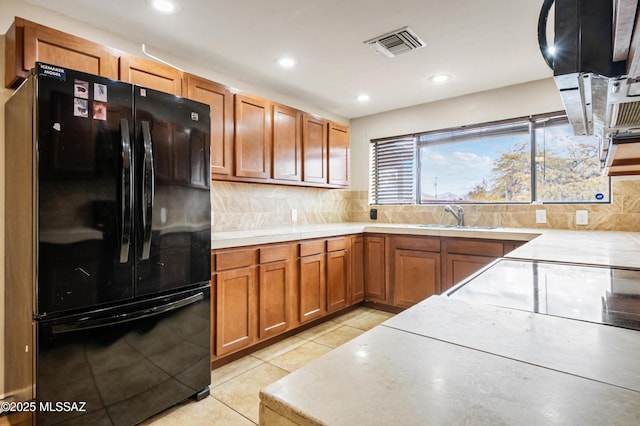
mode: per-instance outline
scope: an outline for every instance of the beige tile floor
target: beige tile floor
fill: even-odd
[[[211,375],[211,395],[199,402],[189,401],[172,408],[146,421],[142,425],[173,425],[178,424],[201,425],[252,425],[258,423],[259,389],[279,379],[388,319],[392,314],[367,308],[359,308],[253,353],[213,371]]]

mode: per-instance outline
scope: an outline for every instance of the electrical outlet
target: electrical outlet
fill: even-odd
[[[372,209],[374,208],[370,209],[370,219],[373,220],[377,220],[377,209]]]
[[[211,215],[211,224],[212,228],[215,222],[214,217],[214,213],[212,210]]]
[[[296,223],[298,219],[297,213],[297,209],[292,209],[291,212],[291,219],[292,223]]]
[[[546,210],[536,210],[536,223],[541,224],[543,224],[547,222],[546,215]]]
[[[586,210],[577,210],[576,213],[576,225],[587,225],[588,223],[588,211]]]

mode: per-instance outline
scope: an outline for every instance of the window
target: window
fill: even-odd
[[[574,136],[566,116],[556,114],[422,134],[401,138],[371,141],[371,204],[421,204],[451,202],[464,203],[529,203],[533,202],[556,203],[610,202],[610,179],[600,174],[598,158],[598,137]]]
[[[416,138],[411,137],[373,142],[371,153],[371,184],[372,204],[414,204],[416,184],[415,175],[415,154]]]

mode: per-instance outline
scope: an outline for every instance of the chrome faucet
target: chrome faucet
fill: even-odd
[[[457,214],[450,205],[446,205],[444,209],[447,212],[451,213],[457,221],[457,226],[460,227],[464,226],[464,212],[463,208],[459,206],[455,206],[457,209]]]

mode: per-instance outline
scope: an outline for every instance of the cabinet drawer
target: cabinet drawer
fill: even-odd
[[[327,240],[327,252],[330,252],[342,250],[346,250],[347,248],[347,238],[345,237],[341,237],[337,238],[332,238]]]
[[[299,256],[302,257],[318,254],[324,253],[325,249],[325,240],[314,240],[310,241],[304,241],[300,242],[299,247]]]
[[[263,247],[259,248],[259,259],[261,264],[279,261],[289,260],[290,248],[289,244],[284,244],[280,245],[275,245]]]
[[[215,254],[215,270],[218,271],[231,269],[244,267],[254,265],[256,262],[256,249],[246,249],[244,250],[238,250],[219,252]]]
[[[394,237],[393,241],[395,248],[412,250],[429,251],[440,252],[440,238],[422,237]]]
[[[476,255],[486,256],[503,257],[503,246],[502,242],[470,239],[448,239],[446,241],[447,253],[452,253]]]

